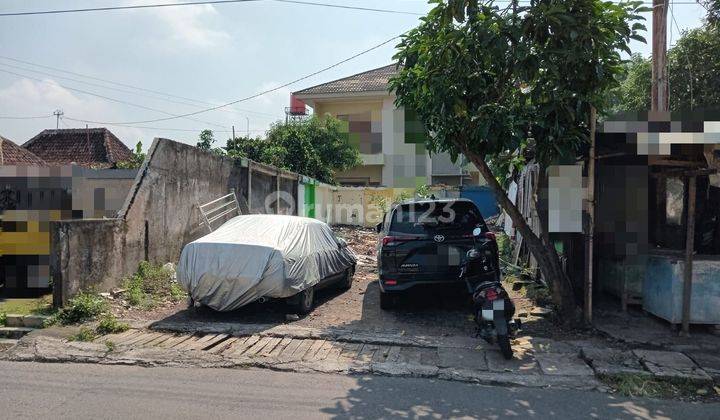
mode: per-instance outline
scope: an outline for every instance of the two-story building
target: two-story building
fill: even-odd
[[[297,107],[298,100],[311,107],[315,115],[322,116],[330,114],[345,122],[344,129],[351,144],[359,149],[363,164],[338,175],[337,180],[344,185],[367,186],[384,186],[396,188],[415,188],[421,185],[437,185],[442,184],[450,186],[478,185],[480,177],[473,165],[463,164],[462,155],[457,163],[452,163],[448,153],[430,155],[425,146],[427,132],[414,113],[395,105],[395,95],[389,91],[388,80],[397,73],[397,64],[386,66],[304,89],[293,93],[293,107]]]

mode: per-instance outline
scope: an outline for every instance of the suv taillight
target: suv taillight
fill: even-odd
[[[399,242],[405,242],[415,240],[415,238],[413,237],[404,237],[390,236],[386,236],[382,238],[382,244],[383,246],[388,245],[394,245]]]

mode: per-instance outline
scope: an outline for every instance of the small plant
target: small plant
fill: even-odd
[[[92,341],[97,338],[97,334],[91,328],[85,327],[80,327],[79,332],[69,338],[70,341],[88,342]]]
[[[119,322],[113,314],[109,313],[103,316],[98,325],[96,329],[96,333],[100,335],[113,334],[121,333],[127,331],[130,327],[127,323]]]
[[[105,343],[106,347],[108,352],[112,352],[114,351],[116,347],[115,343],[109,340],[106,340]]]
[[[0,327],[3,326],[5,326],[7,321],[7,314],[3,312],[0,312]]]
[[[624,373],[615,375],[600,375],[599,379],[620,394],[631,397],[667,398],[688,397],[692,397],[699,395],[698,390],[708,389],[708,384],[694,381],[689,379],[682,379],[660,378],[643,373],[636,374]]]
[[[108,304],[101,296],[88,292],[80,292],[77,296],[69,300],[68,304],[47,321],[45,325],[51,325],[56,323],[60,323],[64,325],[75,324],[94,319],[103,313],[108,310]]]
[[[151,264],[145,260],[139,264],[137,272],[125,280],[124,287],[126,290],[125,297],[130,305],[147,309],[153,308],[160,301],[167,299],[175,301],[182,299],[184,292],[173,279],[173,271],[163,266]]]

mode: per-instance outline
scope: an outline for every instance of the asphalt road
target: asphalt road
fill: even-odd
[[[707,419],[720,417],[720,405],[705,405],[653,400],[630,400],[599,393],[563,390],[493,387],[424,379],[377,377],[357,377],[276,372],[264,370],[174,368],[152,368],[73,364],[49,364],[0,362],[0,419],[41,418],[116,418],[120,419],[147,418],[260,418],[264,419],[291,418],[449,418],[551,418],[566,419],[603,418],[663,419],[668,418]]]

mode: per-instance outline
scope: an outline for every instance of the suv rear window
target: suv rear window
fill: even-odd
[[[456,234],[466,234],[471,232],[474,228],[479,226],[486,232],[487,227],[478,209],[473,203],[465,201],[451,201],[449,202],[427,202],[403,204],[396,207],[393,213],[389,230],[393,232],[418,235],[426,234],[430,231],[434,232],[441,230],[445,232]]]

